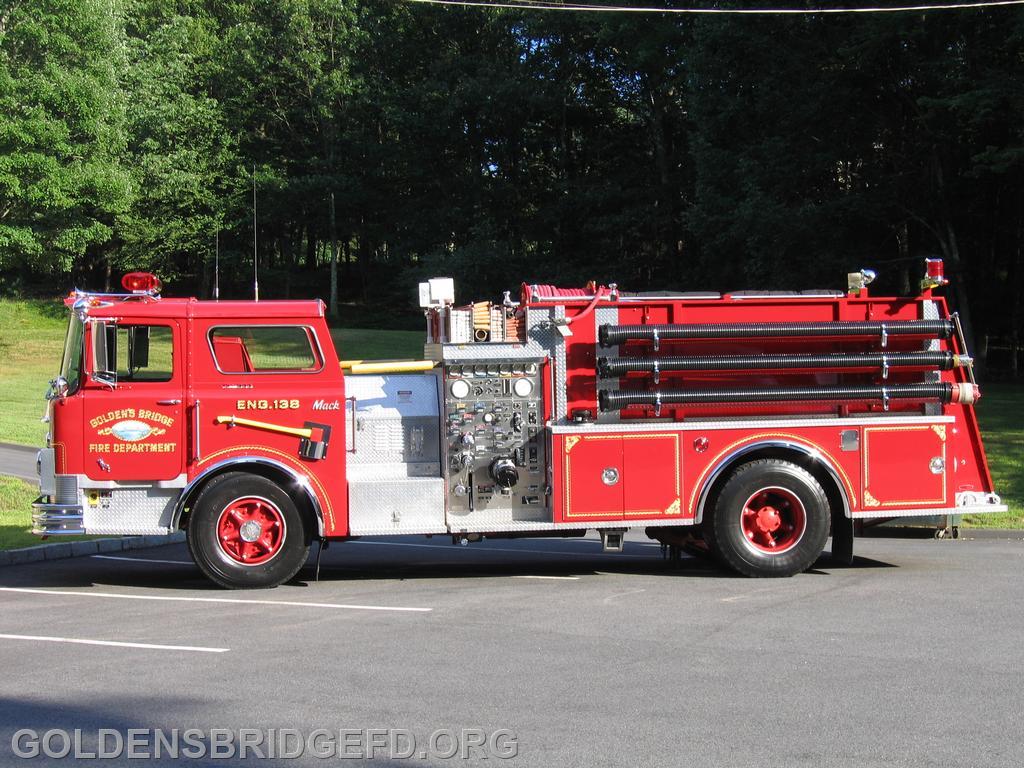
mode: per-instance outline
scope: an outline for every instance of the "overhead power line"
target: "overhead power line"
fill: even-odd
[[[482,8],[584,12],[664,14],[725,15],[771,15],[868,14],[964,10],[1024,5],[1024,0],[990,0],[978,2],[892,6],[821,8],[681,8],[608,5],[570,2],[564,3],[547,0],[499,0],[495,2],[484,0],[405,0],[411,3]]]

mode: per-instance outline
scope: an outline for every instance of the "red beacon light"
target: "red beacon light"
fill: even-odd
[[[925,258],[925,265],[926,274],[922,281],[922,289],[927,290],[947,285],[949,281],[944,275],[944,266],[942,258]]]
[[[122,285],[126,291],[135,294],[141,294],[152,295],[158,293],[162,287],[162,283],[154,274],[146,272],[133,272],[124,275],[122,279]]]

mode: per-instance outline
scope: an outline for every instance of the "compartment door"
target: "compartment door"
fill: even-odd
[[[624,485],[623,478],[623,440],[621,435],[567,435],[562,438],[561,456],[563,485],[562,492],[562,514],[564,522],[586,519],[597,520],[623,520]]]
[[[946,456],[946,424],[922,424],[918,425],[873,426],[864,428],[862,446],[863,474],[863,496],[865,508],[916,507],[947,507]]]
[[[623,434],[624,516],[638,519],[681,516],[681,462],[680,435],[676,433],[657,433],[653,434]]]

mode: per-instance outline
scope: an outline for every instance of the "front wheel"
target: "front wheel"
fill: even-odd
[[[307,560],[309,541],[302,518],[294,502],[277,484],[261,476],[242,473],[228,473],[214,479],[202,490],[192,507],[188,525],[188,543],[193,559],[206,576],[221,586],[234,589],[267,588],[280,585],[293,577]]]
[[[710,519],[705,521],[705,534],[712,548],[726,565],[744,575],[755,577],[777,577],[792,576],[809,568],[821,554],[829,534],[830,514],[826,492],[810,473],[793,463],[778,459],[762,459],[745,464],[736,469],[720,491]]]

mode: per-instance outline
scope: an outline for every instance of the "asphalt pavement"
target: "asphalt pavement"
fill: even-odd
[[[841,569],[823,557],[812,571],[787,580],[752,580],[732,576],[702,559],[664,562],[659,546],[631,533],[623,554],[602,554],[597,539],[495,540],[457,548],[441,537],[372,539],[333,545],[324,553],[318,583],[311,562],[296,582],[270,591],[227,593],[204,581],[183,546],[0,568],[0,765],[10,765],[50,730],[50,752],[61,754],[61,732],[78,730],[84,757],[101,745],[115,755],[109,736],[140,728],[138,754],[153,754],[157,735],[191,728],[208,757],[229,738],[234,759],[191,761],[195,764],[325,765],[344,755],[374,755],[360,764],[567,766],[844,766],[1015,766],[1024,763],[1021,739],[1024,541],[1015,540],[858,539],[856,564]],[[300,742],[301,758],[254,760],[285,732]],[[253,748],[238,760],[244,740]]]
[[[39,448],[5,443],[0,443],[0,475],[6,475],[18,477],[28,481],[35,482],[38,478],[36,467],[36,458]]]

